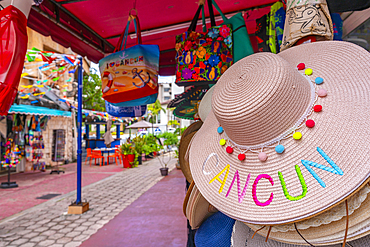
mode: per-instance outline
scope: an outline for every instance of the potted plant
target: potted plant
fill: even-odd
[[[133,139],[132,140],[135,152],[137,153],[137,156],[139,164],[140,166],[142,163],[142,154],[145,153],[147,147],[146,146],[146,138],[141,136],[138,136]]]
[[[167,176],[168,174],[168,169],[169,171],[168,164],[170,161],[172,157],[171,158],[171,153],[167,154],[169,155],[164,155],[158,157],[159,160],[162,166],[160,169],[161,175],[163,176]],[[166,161],[166,156],[167,156],[167,160]]]
[[[123,162],[123,167],[126,168],[131,168],[134,163],[135,159],[135,152],[134,148],[133,148],[131,143],[126,143],[121,145],[120,149]]]
[[[157,138],[153,135],[150,135],[146,137],[146,143],[144,148],[145,150],[146,157],[150,158],[154,158],[157,154],[163,148],[162,145],[158,144],[158,142]]]

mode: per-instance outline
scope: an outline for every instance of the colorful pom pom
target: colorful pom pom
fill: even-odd
[[[284,146],[280,144],[281,145],[277,145],[275,148],[275,151],[280,154],[284,152],[285,148]]]
[[[217,132],[220,134],[222,134],[224,130],[223,129],[221,126],[217,128]]]
[[[297,66],[298,70],[302,70],[305,69],[305,64],[303,63],[299,63]]]
[[[263,152],[259,153],[258,156],[259,160],[263,162],[267,160],[267,154]]]
[[[318,86],[319,85],[323,83],[323,78],[319,77],[318,76],[315,80],[315,82]]]
[[[301,139],[302,138],[302,134],[300,132],[296,132],[293,134],[293,138],[297,140]]]
[[[219,143],[220,143],[221,146],[224,146],[226,144],[226,140],[225,139],[221,139]]]
[[[322,106],[320,105],[315,105],[314,107],[314,111],[317,112],[321,112],[322,110]]]
[[[319,89],[317,93],[319,97],[326,97],[327,95],[327,91],[324,89]]]
[[[308,119],[306,122],[306,126],[309,128],[313,128],[315,126],[315,122],[311,119]]]
[[[242,153],[238,155],[238,159],[241,161],[245,160],[245,156],[246,157],[244,153]]]
[[[312,75],[313,71],[311,68],[307,68],[305,71],[305,74],[309,76]]]
[[[226,151],[227,153],[232,154],[233,152],[233,148],[230,146],[229,145],[226,149]]]

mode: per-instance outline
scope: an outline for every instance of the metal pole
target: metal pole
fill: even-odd
[[[83,87],[82,80],[83,76],[82,65],[82,57],[78,55],[78,58],[80,62],[78,66],[78,108],[77,115],[78,127],[77,125],[78,131],[78,135],[77,140],[78,144],[77,157],[77,197],[76,204],[82,203],[81,202],[81,195],[82,165],[82,141],[81,137],[82,135],[82,101]]]

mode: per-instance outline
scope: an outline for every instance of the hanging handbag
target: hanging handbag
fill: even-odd
[[[99,65],[102,81],[103,98],[107,101],[116,106],[120,106],[125,107],[142,105],[154,103],[157,99],[158,91],[159,51],[158,45],[142,45],[141,37],[141,33],[138,16],[130,15],[126,28],[122,34],[116,47],[114,53],[100,60]],[[129,26],[132,21],[134,23],[137,36],[137,45],[126,49]]]
[[[223,24],[231,24],[233,29],[232,33],[233,43],[233,61],[234,63],[247,56],[254,54],[253,48],[248,34],[244,18],[243,17],[242,13],[238,13],[234,15],[230,18],[228,19],[222,12],[215,1],[216,0],[212,0],[213,5],[219,13],[224,21]]]
[[[220,77],[233,63],[233,52],[232,29],[231,24],[223,24],[216,27],[212,4],[212,0],[207,0],[210,14],[211,24],[211,28],[205,31],[204,5],[200,5],[192,21],[188,31],[176,37],[176,49],[177,53],[176,57],[177,63],[176,84],[180,86],[196,85],[211,84],[215,84]],[[203,32],[196,32],[197,21],[199,17],[201,10],[203,10]]]

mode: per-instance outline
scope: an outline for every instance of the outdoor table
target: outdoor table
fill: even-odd
[[[109,153],[114,152],[115,152],[116,149],[114,148],[95,148],[94,151],[100,151],[102,152],[102,156],[103,156],[108,160],[106,161],[109,166],[109,157],[108,159]],[[106,156],[103,154],[107,154]],[[105,165],[104,163],[103,165]]]

